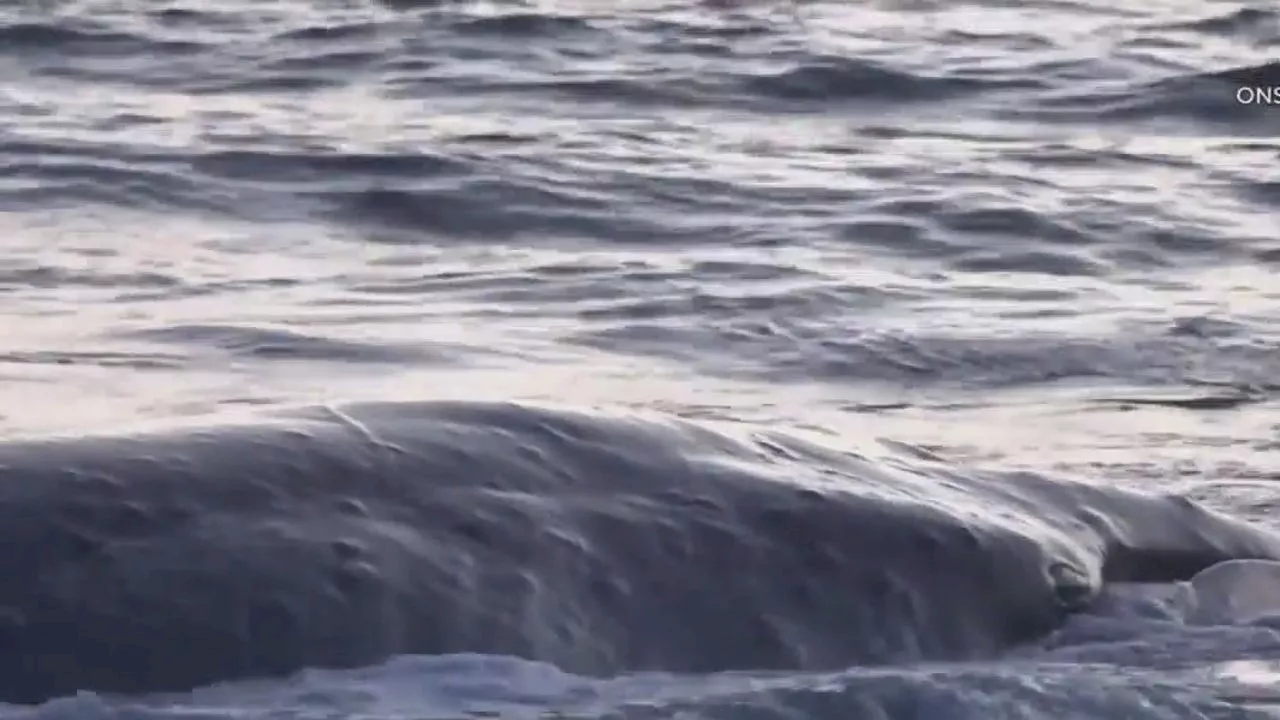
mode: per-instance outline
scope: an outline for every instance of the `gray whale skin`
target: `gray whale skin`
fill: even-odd
[[[775,434],[720,431],[670,418],[607,415],[506,404],[425,402],[302,408],[248,424],[91,437],[15,440],[0,445],[0,700],[28,704],[82,690],[112,693],[178,691],[216,682],[287,674],[308,667],[353,667],[379,663],[395,654],[497,653],[551,662],[569,671],[598,676],[633,670],[828,669],[853,665],[989,657],[1050,632],[1110,581],[1175,581],[1232,558],[1280,558],[1280,540],[1266,532],[1173,497],[1147,496],[1025,473],[992,473],[880,460]]]

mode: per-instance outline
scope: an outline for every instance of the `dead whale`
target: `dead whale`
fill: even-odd
[[[1050,632],[1109,581],[1180,581],[1224,559],[1280,557],[1280,539],[1177,498],[1147,496],[1024,473],[993,473],[866,457],[772,433],[731,433],[670,418],[609,415],[511,404],[450,402],[373,404],[301,409],[248,424],[108,436],[9,441],[0,452],[0,701],[33,702],[82,690],[133,693],[179,690],[220,681],[286,674],[305,667],[355,667],[403,654],[492,653],[546,661],[578,674],[605,675],[627,670],[826,669],[855,665],[987,657]]]

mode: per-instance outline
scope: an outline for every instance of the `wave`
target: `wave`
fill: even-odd
[[[1280,538],[1175,497],[1143,495],[1034,474],[970,470],[893,456],[877,459],[771,431],[706,426],[662,416],[627,416],[509,404],[386,403],[296,409],[249,423],[83,437],[16,440],[0,446],[0,528],[7,551],[0,561],[0,700],[33,702],[78,691],[151,692],[188,689],[217,681],[283,675],[308,667],[358,668],[400,655],[497,654],[544,662],[590,677],[626,672],[819,671],[907,662],[991,658],[1051,634],[1113,582],[1183,581],[1209,566],[1234,558],[1280,558]]]
[[[151,36],[137,33],[118,32],[102,26],[89,23],[20,22],[0,24],[0,42],[5,51],[17,54],[24,54],[36,52],[50,56],[59,55],[64,57],[82,55],[100,59],[104,55],[118,54],[125,55],[134,52],[191,52],[200,46],[188,43],[160,41]]]
[[[829,58],[809,57],[800,65],[777,74],[751,78],[744,84],[753,94],[787,100],[821,100],[825,102],[859,100],[938,102],[958,94],[986,89],[1037,86],[1030,81],[1004,83],[963,77],[945,78],[932,78],[882,67],[867,61],[836,57]]]
[[[1243,102],[1239,93],[1243,87],[1253,88],[1274,87],[1278,81],[1280,64],[1270,62],[1258,64],[1243,64],[1216,71],[1181,71],[1153,80],[1142,79],[1091,85],[1083,89],[1066,87],[1052,89],[1034,100],[1020,99],[1019,107],[998,111],[1004,117],[1050,123],[1078,121],[1087,117],[1096,120],[1129,123],[1162,123],[1169,127],[1196,130],[1202,127],[1234,128],[1236,135],[1270,137],[1275,127],[1273,108],[1267,102]]]
[[[1097,380],[1129,386],[1227,390],[1249,388],[1275,390],[1276,363],[1271,359],[1274,343],[1259,337],[1233,338],[1198,337],[1180,330],[1177,324],[1144,328],[1130,327],[1086,335],[1030,330],[992,335],[933,331],[909,332],[852,327],[832,311],[846,312],[849,304],[793,302],[783,306],[791,315],[758,313],[751,317],[724,315],[717,326],[660,322],[637,312],[628,313],[630,322],[580,331],[574,340],[588,347],[683,363],[711,376],[805,382],[814,379],[852,383],[897,382],[917,389],[927,387],[974,387],[1003,389],[1048,383]],[[826,299],[843,295],[856,298],[855,288],[827,288]],[[716,317],[714,298],[702,302],[706,317]],[[806,295],[792,292],[788,298],[796,300]],[[642,307],[633,300],[626,308]],[[808,318],[800,310],[813,308]]]
[[[1274,38],[1276,29],[1280,26],[1280,14],[1273,10],[1253,7],[1243,7],[1197,19],[1157,25],[1161,29],[1179,30],[1226,36],[1257,36]]]
[[[420,343],[412,346],[388,343],[338,339],[288,330],[230,325],[166,325],[124,333],[116,333],[116,336],[182,346],[202,346],[224,352],[232,357],[280,358],[349,363],[418,363],[445,364],[467,350],[444,343]]]

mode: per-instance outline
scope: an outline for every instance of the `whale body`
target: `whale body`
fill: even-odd
[[[424,402],[301,408],[250,423],[103,436],[14,440],[0,446],[0,701],[28,703],[83,690],[116,693],[176,691],[221,681],[283,675],[308,667],[358,667],[403,654],[490,653],[546,661],[577,674],[604,675],[625,671],[813,670],[877,664],[990,657],[1051,632],[1110,581],[1177,582],[1221,561],[1238,558],[1280,559],[1277,536],[1178,498],[1146,495],[1027,473],[998,473],[869,457],[772,432],[719,430],[674,418],[615,415],[505,403]]]
[[[1263,560],[1232,560],[1215,565],[1195,575],[1189,582],[1190,598],[1185,616],[1185,622],[1195,625],[1208,625],[1247,624],[1263,618],[1280,617],[1280,563]]]

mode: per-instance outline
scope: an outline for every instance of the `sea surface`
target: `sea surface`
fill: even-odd
[[[0,435],[6,442],[245,422],[277,410],[349,402],[511,402],[805,436],[885,464],[916,463],[953,472],[1017,472],[1179,495],[1280,532],[1280,14],[1272,2],[1197,0],[874,1],[418,0],[0,0]],[[83,692],[32,706],[0,706],[10,718],[356,718],[569,717],[842,720],[1280,718],[1280,626],[1218,618],[1202,627],[1132,609],[1147,591],[1110,590],[1111,609],[1070,621],[1047,645],[977,662],[896,664],[802,672],[622,673],[597,678],[502,654],[400,655],[367,667],[220,684],[152,697]],[[1280,609],[1280,581],[1261,594]]]

